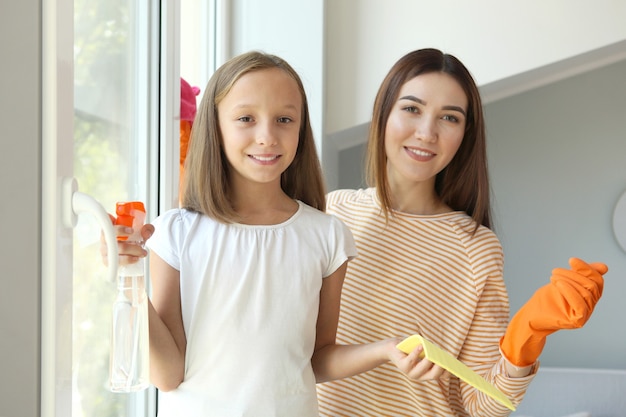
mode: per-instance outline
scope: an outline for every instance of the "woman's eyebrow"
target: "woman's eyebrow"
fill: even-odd
[[[425,105],[427,104],[427,102],[419,98],[412,95],[406,95],[408,96],[403,96],[398,99],[401,100],[408,100],[413,101],[420,104]],[[466,111],[461,107],[452,105],[448,105],[443,107],[444,110],[449,110],[456,111],[466,116]]]
[[[449,110],[456,111],[460,113],[464,116],[466,117],[466,113],[464,109],[462,107],[451,105],[447,106],[444,106],[443,109],[445,110]]]
[[[426,103],[425,101],[416,97],[412,95],[409,95],[401,97],[400,96],[399,100],[408,100],[412,101],[425,105]]]

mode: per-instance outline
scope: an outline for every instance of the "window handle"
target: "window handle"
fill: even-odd
[[[112,223],[108,214],[102,205],[95,199],[89,195],[78,191],[78,185],[75,178],[63,178],[63,195],[61,212],[63,224],[69,228],[74,228],[77,223],[77,216],[81,213],[91,213],[99,223],[104,235],[107,246],[108,270],[108,277],[111,283],[116,281],[118,266],[118,256],[117,241]]]

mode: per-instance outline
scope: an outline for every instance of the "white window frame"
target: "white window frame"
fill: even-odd
[[[41,341],[41,417],[66,417],[72,414],[72,259],[60,250],[72,242],[72,229],[62,225],[63,209],[63,184],[73,176],[72,160],[74,71],[73,66],[74,29],[73,0],[46,0],[42,5],[42,205],[42,262]],[[142,146],[149,151],[147,158],[134,158],[141,163],[138,168],[146,177],[148,206],[156,208],[155,214],[178,205],[179,129],[180,87],[179,78],[180,5],[177,0],[163,0],[150,10],[152,26],[149,30],[153,39],[148,45],[137,49],[144,52],[136,58],[142,69],[135,76],[140,77],[149,73],[152,83],[148,91],[137,91],[138,96],[154,101],[155,91],[159,105],[147,102],[141,111],[147,111],[151,127],[138,126],[134,135],[144,141]],[[129,413],[134,416],[155,416],[157,411],[156,389],[152,388],[131,397]],[[158,146],[149,146],[149,140],[158,134]],[[160,65],[143,64],[155,61],[152,56],[156,57]]]

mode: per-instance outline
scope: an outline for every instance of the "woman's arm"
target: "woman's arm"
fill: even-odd
[[[151,300],[149,304],[150,363],[151,382],[162,391],[169,391],[175,389],[183,381],[184,375],[186,340],[182,319],[180,291],[180,273],[152,251],[150,258],[150,267],[152,290]]]
[[[313,369],[318,383],[344,378],[362,373],[375,368],[386,362],[391,361],[402,371],[414,379],[435,379],[441,376],[443,370],[429,361],[418,359],[423,348],[419,347],[408,355],[403,353],[394,346],[402,340],[398,338],[391,338],[368,344],[348,345],[336,345],[336,335],[339,317],[341,292],[347,267],[347,261],[332,274],[324,279],[320,295],[320,303],[317,324],[316,342],[312,362]]]

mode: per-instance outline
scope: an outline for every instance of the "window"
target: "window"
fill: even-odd
[[[114,213],[116,201],[139,200],[145,202],[149,211],[158,207],[148,201],[153,193],[155,178],[149,178],[149,165],[156,163],[150,152],[158,145],[158,130],[153,115],[158,105],[157,81],[150,68],[158,68],[158,54],[155,53],[157,10],[151,10],[147,1],[121,0],[96,1],[74,0],[74,114],[73,171],[81,192],[88,194],[98,200],[108,212]],[[150,393],[145,391],[133,394],[111,393],[108,388],[111,311],[116,292],[115,284],[109,281],[99,253],[100,226],[89,216],[79,216],[74,232],[73,256],[72,367],[72,417],[109,417],[147,414],[150,408]]]
[[[181,31],[210,27],[215,15],[215,1],[187,0],[184,5],[200,12],[185,14],[194,18],[181,26],[181,5],[178,1],[94,0],[57,0],[42,3],[43,60],[42,71],[42,320],[41,412],[43,417],[154,417],[157,407],[156,392],[153,388],[134,394],[110,393],[108,385],[111,314],[116,292],[115,283],[110,281],[100,255],[100,225],[94,216],[77,214],[73,199],[77,191],[64,185],[76,184],[80,193],[89,195],[111,214],[117,201],[140,200],[146,203],[148,220],[178,203],[179,71]],[[212,55],[212,35],[193,60],[201,70],[211,67],[200,62]]]

